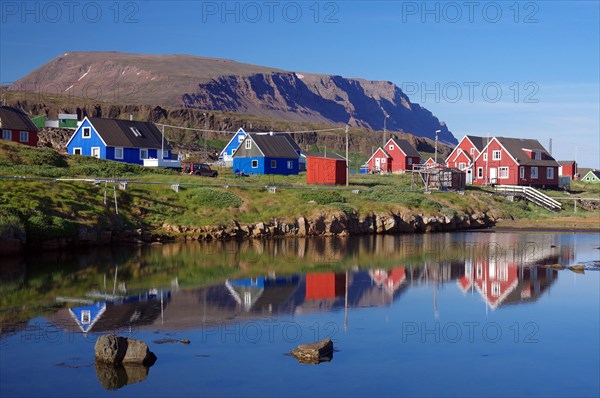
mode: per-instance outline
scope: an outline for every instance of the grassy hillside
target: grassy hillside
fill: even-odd
[[[552,219],[563,216],[574,216],[580,218],[598,218],[598,210],[591,212],[581,209],[573,215],[572,200],[559,215],[525,202],[510,202],[481,188],[469,187],[463,195],[450,192],[435,192],[424,194],[417,178],[412,179],[411,174],[397,175],[350,175],[350,189],[360,189],[359,195],[347,190],[336,190],[306,185],[304,174],[289,177],[279,176],[235,177],[230,170],[220,169],[218,178],[183,175],[171,170],[153,170],[134,165],[79,156],[62,155],[52,149],[32,148],[9,142],[0,142],[0,176],[9,177],[0,179],[0,237],[18,237],[26,233],[29,240],[74,235],[79,225],[119,226],[157,230],[164,224],[189,226],[228,225],[233,219],[243,223],[269,221],[275,218],[285,221],[301,216],[309,217],[331,211],[356,212],[362,215],[370,213],[412,213],[430,215],[448,215],[481,212],[491,212],[498,217],[510,219]],[[126,191],[114,189],[112,184],[97,184],[87,181],[57,181],[56,178],[95,178],[126,179],[130,182]],[[578,196],[598,197],[599,188],[589,188],[577,183]],[[278,186],[277,193],[269,193],[266,186]],[[174,192],[170,186],[175,183],[180,184],[180,192]],[[115,215],[114,194],[115,190],[119,214]],[[38,179],[13,178],[13,176],[24,176]],[[564,195],[553,191],[551,196]]]

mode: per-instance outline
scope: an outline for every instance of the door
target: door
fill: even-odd
[[[497,182],[497,169],[495,168],[490,168],[489,172],[489,176],[490,180],[489,179],[490,184],[496,184]]]
[[[376,171],[380,171],[381,159],[379,158],[375,158],[375,169]]]
[[[472,184],[472,169],[468,169],[466,172],[466,183],[468,184]]]
[[[92,157],[99,158],[100,158],[100,148],[98,147],[92,147]]]

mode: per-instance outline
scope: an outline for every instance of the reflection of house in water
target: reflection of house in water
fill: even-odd
[[[92,303],[60,310],[53,316],[55,322],[65,326],[74,322],[83,333],[98,332],[115,330],[121,328],[132,327],[152,324],[163,312],[170,298],[170,293],[161,291],[152,291],[143,294],[125,297],[108,297],[104,300]]]
[[[465,261],[465,274],[457,282],[460,288],[464,292],[474,289],[478,291],[491,309],[496,309],[499,305],[514,304],[537,300],[543,293],[557,278],[558,271],[541,266],[521,267],[514,262],[498,261],[492,259],[485,261]]]
[[[299,277],[295,275],[287,277],[268,277],[248,278],[232,280],[226,280],[225,285],[237,303],[241,305],[244,311],[263,311],[272,312],[282,304],[287,302],[298,287]]]

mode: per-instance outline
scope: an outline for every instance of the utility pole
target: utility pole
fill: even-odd
[[[434,162],[437,166],[437,162],[438,144],[438,134],[442,131],[440,130],[436,130],[435,135],[435,147]]]
[[[346,185],[348,188],[349,184],[349,137],[348,135],[349,127],[347,124],[345,128],[346,148]]]
[[[164,159],[164,130],[165,128],[163,123],[162,128],[162,133],[161,150],[161,158]],[[160,164],[160,158],[159,160],[159,166]]]
[[[387,136],[387,128],[386,126],[387,118],[389,118],[389,116],[382,107],[382,109],[384,113],[384,123],[383,140],[383,148],[385,149],[386,140]]]
[[[207,131],[207,114],[205,113],[203,113],[204,119],[205,117],[204,123],[205,131],[203,132],[204,138],[204,149],[207,162],[209,159],[207,148],[207,135],[206,137]]]

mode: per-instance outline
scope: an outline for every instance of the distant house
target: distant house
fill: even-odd
[[[600,183],[600,170],[591,170],[581,178],[581,182],[582,181],[586,183]]]
[[[469,135],[465,135],[446,159],[446,167],[458,169],[464,172],[466,176],[466,183],[471,184],[473,181],[474,170],[473,169],[474,160],[478,157],[486,145],[488,138]]]
[[[424,163],[424,166],[430,167],[435,166],[436,163],[433,158],[429,157]]]
[[[78,122],[78,118],[77,114],[58,114],[58,126],[59,128],[68,129],[75,129],[77,128],[79,124]]]
[[[390,155],[392,159],[390,168],[392,173],[400,173],[408,170],[412,170],[414,164],[420,164],[420,154],[407,140],[401,139],[397,139],[392,137],[387,142],[384,149]]]
[[[231,165],[233,161],[233,155],[240,145],[244,140],[248,134],[241,127],[234,135],[224,148],[219,155],[219,159],[225,162],[226,165]]]
[[[332,153],[308,153],[306,156],[307,161],[306,180],[308,184],[318,184],[341,185],[345,185],[347,176],[346,173],[346,159],[339,155]]]
[[[285,134],[261,133],[249,133],[235,152],[233,156],[233,169],[237,172],[248,174],[268,174],[291,175],[299,174],[299,156],[296,149],[290,144],[289,139]]]
[[[559,165],[559,176],[562,177],[570,177],[571,179],[575,179],[575,175],[577,174],[577,166],[576,161],[572,160],[568,161],[558,161]]]
[[[74,155],[81,155],[135,164],[144,164],[144,159],[171,159],[171,148],[167,141],[163,139],[162,134],[154,123],[150,122],[86,117],[69,140],[67,144],[68,153]]]
[[[26,145],[36,147],[38,143],[38,128],[26,113],[19,109],[7,106],[0,106],[0,127],[2,134],[2,139],[4,140],[17,142]]]
[[[379,147],[367,161],[366,163],[368,172],[371,173],[391,173],[391,168],[392,158],[383,148]]]
[[[480,185],[495,184],[517,185],[547,187],[558,187],[558,163],[537,140],[500,137],[493,137],[474,160],[474,170],[473,183]]]

